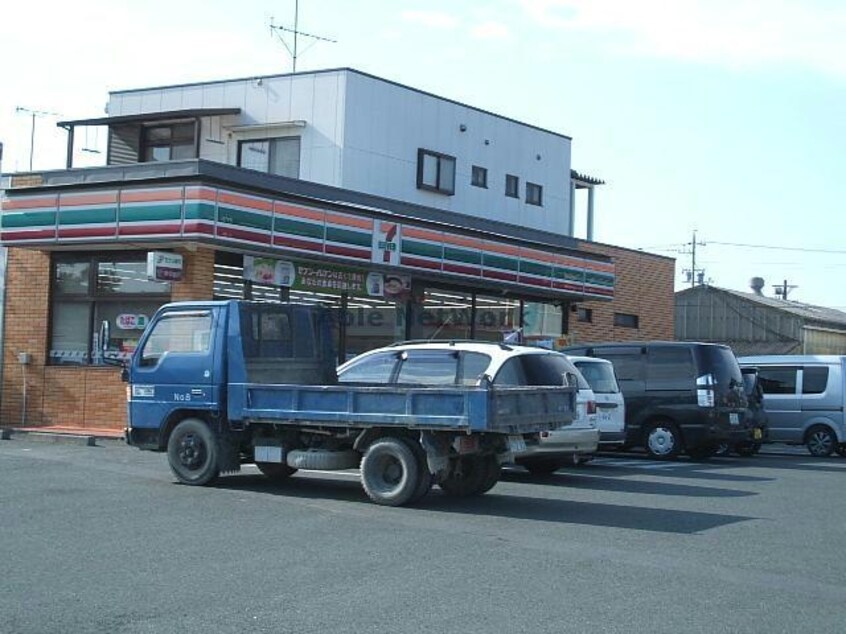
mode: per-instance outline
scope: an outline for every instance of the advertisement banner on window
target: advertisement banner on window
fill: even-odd
[[[244,255],[244,259],[243,278],[259,284],[270,284],[285,287],[291,287],[294,282],[296,272],[295,265],[291,262],[272,258],[248,256]]]
[[[147,254],[147,276],[149,280],[170,282],[171,281],[181,281],[183,278],[183,257],[179,254],[167,252],[158,252],[154,251]]]
[[[243,279],[257,283],[287,287],[298,291],[332,293],[347,293],[354,296],[383,297],[395,301],[403,301],[411,295],[411,277],[406,275],[398,275],[324,264],[297,263],[270,258],[244,255]]]

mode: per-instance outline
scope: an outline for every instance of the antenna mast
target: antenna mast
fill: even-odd
[[[300,31],[298,26],[299,22],[299,0],[295,0],[294,23],[293,29],[279,25],[275,25],[272,17],[270,24],[271,34],[276,35],[291,56],[292,60],[292,72],[297,73],[297,61],[299,54],[298,44],[299,36],[307,37],[313,40],[312,45],[319,41],[332,43],[336,43],[336,40]],[[293,34],[293,43],[291,47],[283,36],[282,33],[289,33]],[[310,45],[306,50],[311,47]]]

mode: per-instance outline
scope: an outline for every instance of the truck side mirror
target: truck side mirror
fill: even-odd
[[[123,365],[121,371],[121,381],[127,383],[129,382],[129,370],[127,366],[128,365]]]

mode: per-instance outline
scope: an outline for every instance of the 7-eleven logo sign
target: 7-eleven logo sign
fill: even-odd
[[[376,220],[374,223],[374,227],[372,247],[372,262],[375,263],[398,266],[400,262],[400,241],[401,227],[398,223]]]

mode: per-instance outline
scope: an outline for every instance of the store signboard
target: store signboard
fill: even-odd
[[[383,297],[393,300],[403,300],[410,296],[411,280],[410,276],[404,275],[384,274],[380,272],[323,264],[298,263],[266,257],[244,256],[243,278],[260,284],[281,286],[300,291],[330,293],[346,293],[353,296]]]
[[[167,282],[183,280],[183,256],[175,253],[154,251],[147,254],[147,276],[149,280]]]
[[[372,263],[396,266],[400,264],[401,224],[379,220],[375,220],[372,241]]]
[[[144,314],[126,314],[119,314],[116,319],[116,325],[119,330],[141,330],[145,329],[150,319]]]

